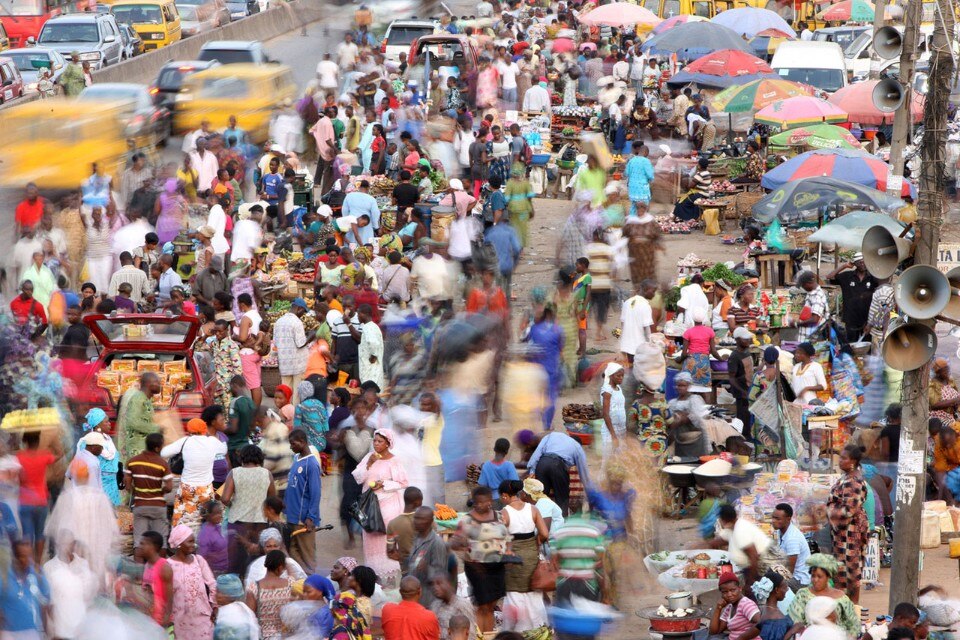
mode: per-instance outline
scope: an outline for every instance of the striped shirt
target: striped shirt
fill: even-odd
[[[163,495],[163,485],[165,481],[172,480],[172,473],[167,461],[158,454],[151,451],[145,451],[128,460],[125,473],[133,491],[134,501],[133,507],[144,506],[165,506],[166,502]]]

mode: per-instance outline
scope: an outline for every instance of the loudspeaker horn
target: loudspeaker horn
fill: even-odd
[[[884,59],[889,59],[898,58],[901,53],[903,45],[903,35],[895,28],[888,25],[877,30],[874,35],[873,47],[878,56]]]
[[[892,112],[899,108],[905,97],[905,93],[899,81],[889,78],[877,83],[872,93],[872,101],[878,110],[885,112]]]
[[[915,265],[905,270],[898,278],[894,293],[897,304],[906,316],[916,319],[932,319],[941,313],[950,301],[951,293],[951,286],[946,276],[935,268],[927,265]]]
[[[907,240],[896,236],[884,226],[878,225],[868,229],[863,238],[861,249],[867,270],[874,276],[881,279],[890,277],[895,273],[899,263],[906,259],[911,254],[911,242]]]
[[[949,318],[960,320],[960,266],[947,272],[946,277],[949,283],[951,290],[951,295],[947,305],[942,313]]]
[[[881,347],[882,356],[886,364],[892,368],[903,372],[916,370],[928,362],[936,353],[938,341],[935,332],[928,326],[915,323],[906,323],[898,326],[889,332]]]

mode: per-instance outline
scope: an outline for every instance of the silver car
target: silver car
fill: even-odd
[[[42,47],[33,47],[13,49],[4,52],[3,56],[14,61],[23,79],[25,95],[37,94],[40,68],[48,68],[52,71],[51,79],[55,84],[65,68],[66,60],[58,51]]]
[[[55,50],[67,57],[74,51],[78,51],[80,62],[88,62],[91,68],[95,70],[121,61],[123,52],[123,44],[118,24],[111,14],[84,13],[57,16],[47,21],[42,28],[37,39],[38,45]]]

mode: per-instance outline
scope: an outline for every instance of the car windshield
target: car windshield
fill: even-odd
[[[8,51],[3,55],[14,61],[18,69],[22,72],[36,72],[37,70],[33,65],[33,61],[44,62],[51,65],[50,57],[45,53],[38,53],[25,51],[23,52],[12,52]]]
[[[109,342],[114,344],[128,342],[147,342],[175,346],[186,347],[186,340],[192,329],[191,323],[184,321],[176,321],[168,323],[163,323],[152,321],[148,318],[138,319],[125,318],[121,320],[114,320],[105,318],[95,322],[98,328]]]
[[[249,63],[254,62],[253,53],[249,50],[203,49],[199,55],[199,60],[206,61],[211,61],[215,60],[223,64]]]
[[[197,21],[198,7],[193,5],[186,5],[178,4],[177,9],[180,15],[181,19],[191,21]]]
[[[850,29],[848,30],[844,30],[834,33],[832,40],[838,44],[844,51],[853,42],[866,32]]]
[[[843,87],[843,71],[839,69],[792,68],[781,68],[776,70],[782,78],[792,81],[813,86],[826,92],[831,93],[836,91]]]
[[[400,26],[391,26],[387,40],[387,44],[395,46],[408,46],[415,40],[420,37],[427,35],[431,35],[434,31],[432,27]]]
[[[848,58],[852,58],[856,56],[863,47],[865,43],[872,39],[872,33],[869,31],[865,31],[855,38],[847,42],[846,45],[840,45],[844,50],[844,56]]]
[[[156,84],[161,90],[178,91],[182,85],[183,79],[187,71],[179,67],[163,69],[160,73]]]
[[[230,77],[212,78],[204,80],[197,92],[199,98],[217,99],[228,98],[243,98],[249,96],[249,90],[247,81],[238,78]]]
[[[44,26],[38,40],[39,43],[47,44],[66,43],[95,43],[99,42],[99,35],[97,25],[93,23],[55,23],[47,22]]]
[[[162,14],[160,7],[156,5],[145,5],[130,5],[114,6],[112,11],[117,21],[132,24],[147,24],[158,25],[163,23]]]

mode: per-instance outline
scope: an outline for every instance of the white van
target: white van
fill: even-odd
[[[807,84],[829,93],[835,92],[848,84],[847,75],[843,52],[839,45],[833,42],[801,41],[788,41],[781,44],[777,49],[772,59],[771,66],[775,72],[785,79]]]
[[[381,44],[381,52],[388,61],[398,62],[401,53],[408,53],[411,43],[421,37],[430,35],[439,32],[439,23],[433,20],[406,19],[398,20],[391,22],[386,31]]]

